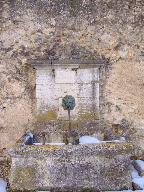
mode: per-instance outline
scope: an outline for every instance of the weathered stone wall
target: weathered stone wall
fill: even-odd
[[[82,191],[86,190],[95,191],[103,191],[110,190],[108,191],[118,190],[131,189],[130,163],[131,163],[130,159],[131,145],[127,143],[110,143],[94,145],[86,145],[64,146],[35,146],[23,147],[17,148],[10,152],[10,154],[12,157],[12,162],[10,174],[10,185],[12,189],[23,190],[25,189],[30,191],[35,189],[44,190],[56,189],[59,191],[70,191],[75,189],[75,191]]]
[[[37,1],[31,0],[14,1],[6,0],[0,2],[1,12],[1,37],[0,44],[1,48],[0,81],[0,111],[0,134],[2,135],[0,141],[2,147],[11,146],[23,133],[27,129],[32,128],[36,120],[35,115],[35,71],[31,66],[27,64],[27,59],[34,59],[38,58],[51,59],[72,59],[91,60],[97,58],[101,58],[109,63],[106,85],[101,85],[105,88],[104,97],[105,103],[101,103],[100,107],[103,112],[105,120],[109,123],[118,123],[124,118],[135,128],[136,132],[133,136],[135,141],[143,137],[143,120],[144,114],[143,89],[144,79],[143,50],[143,17],[144,7],[143,0],[127,0],[129,1],[120,0],[116,1],[112,0],[107,1],[91,0],[71,0],[67,1],[63,0],[48,0],[50,1],[40,0]],[[144,148],[143,142],[139,145]]]

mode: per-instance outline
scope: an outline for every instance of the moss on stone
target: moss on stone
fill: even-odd
[[[40,192],[36,190],[11,190],[11,189],[7,192]]]
[[[11,178],[13,179],[13,183],[17,183],[17,187],[18,185],[20,188],[24,188],[22,187],[27,185],[30,189],[31,188],[33,187],[33,180],[35,179],[36,171],[35,173],[35,168],[33,167],[17,167],[14,177],[15,178]]]
[[[124,149],[133,149],[133,145],[129,143],[124,143],[123,148]]]
[[[57,150],[61,149],[61,146],[55,145],[48,145],[36,146],[33,145],[28,147],[30,150],[38,149],[45,150]]]
[[[37,121],[42,122],[46,122],[52,120],[57,120],[57,113],[54,111],[49,111],[46,113],[37,115],[37,117],[36,115]]]
[[[82,123],[78,120],[72,120],[71,123],[72,129],[75,128],[79,128],[81,124]],[[62,125],[59,126],[58,129],[67,130],[69,129],[69,121],[63,121]]]
[[[48,151],[59,150],[63,147],[62,146],[54,145],[47,145],[37,146],[33,145],[31,146],[26,146],[25,148],[21,149],[21,147],[17,147],[15,150],[15,154],[18,155],[24,155],[31,156],[34,152],[35,154],[35,151],[39,152],[40,151],[44,151],[42,152]]]
[[[81,192],[94,192],[96,190],[90,189],[81,189]]]
[[[7,192],[40,192],[37,190],[10,190]]]
[[[98,115],[92,113],[86,112],[88,113],[84,113],[80,114],[78,119],[81,120],[87,121],[92,120],[98,119],[99,118]]]
[[[76,16],[76,15],[79,11],[80,6],[82,2],[81,0],[69,0],[70,10],[71,15]]]
[[[77,6],[81,4],[81,0],[69,0],[70,7],[73,9],[75,9]]]

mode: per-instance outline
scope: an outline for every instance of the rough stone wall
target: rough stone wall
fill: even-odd
[[[143,63],[143,19],[144,5],[143,0],[120,0],[116,1],[112,0],[105,0],[101,1],[97,0],[48,0],[50,1],[40,0],[36,1],[32,0],[23,0],[19,1],[13,0],[1,0],[0,4],[1,10],[1,38],[0,42],[1,50],[0,79],[0,111],[0,134],[2,135],[0,142],[2,147],[11,146],[23,133],[27,129],[32,127],[35,120],[34,114],[35,98],[34,92],[35,88],[35,70],[27,64],[27,59],[41,58],[50,59],[81,59],[85,60],[89,59],[102,58],[106,60],[109,64],[109,69],[107,73],[107,78],[104,109],[105,115],[105,120],[111,123],[120,122],[122,118],[127,119],[134,127],[136,131],[134,138],[140,138],[137,130],[140,130],[141,136],[144,132],[143,129],[144,125],[143,120],[144,113],[143,108],[144,104],[143,99],[144,70]]]
[[[127,121],[131,124],[130,127],[131,131],[128,129],[124,130],[128,133],[124,133],[127,135],[132,134],[130,138],[134,140],[134,144],[141,148],[141,146],[144,150],[143,139],[144,141],[144,102],[143,98],[144,92],[144,67],[143,62],[131,61],[126,62],[124,61],[120,61],[114,65],[109,75],[109,77],[107,83],[107,92],[106,90],[108,103],[107,104],[107,109],[108,113],[106,115],[106,120],[107,118],[110,122],[117,123],[121,123],[122,119],[127,119]]]

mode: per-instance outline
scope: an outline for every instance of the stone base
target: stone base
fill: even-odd
[[[129,154],[132,147],[129,143],[113,143],[85,145],[67,146],[34,146],[20,147],[10,152],[12,158],[12,162],[10,178],[10,184],[12,189],[16,190],[46,190],[71,191],[103,191],[122,190],[131,189],[131,178],[129,169],[130,165],[130,161]]]

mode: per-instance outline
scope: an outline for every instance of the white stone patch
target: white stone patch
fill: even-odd
[[[61,98],[67,95],[71,95],[75,97],[77,97],[78,92],[78,88],[77,84],[55,84],[55,90],[57,99]]]
[[[49,70],[43,70],[45,69],[41,70],[37,70],[36,84],[39,85],[39,84],[42,85],[46,84],[50,84],[54,83],[53,73]]]
[[[79,97],[96,97],[96,90],[95,87],[96,89],[96,84],[92,85],[94,84],[79,84]]]
[[[70,83],[74,84],[76,81],[76,72],[69,69],[59,69],[55,71],[55,83],[58,84],[72,84]]]
[[[42,113],[47,112],[53,109],[53,110],[56,109],[58,110],[58,106],[59,107],[57,102],[54,100],[52,102],[48,102],[50,101],[45,97],[45,98],[42,99],[44,100],[38,99],[37,100],[37,105],[38,113]]]
[[[94,81],[98,81],[99,79],[99,69],[97,68],[91,68],[89,69],[81,69],[77,70],[77,83],[84,83],[82,84],[88,83],[92,83]]]
[[[45,97],[49,99],[50,97],[50,99],[55,98],[56,94],[55,91],[55,87],[51,86],[53,87],[49,86],[48,87],[40,86],[38,85],[37,89],[36,98],[41,98],[41,99],[45,98]]]
[[[82,97],[78,98],[79,100],[79,108],[82,110],[80,111],[81,113],[85,112],[83,113],[88,112],[86,113],[94,112],[95,113],[99,111],[99,105],[97,104],[99,104],[97,100],[97,98],[91,98]]]

